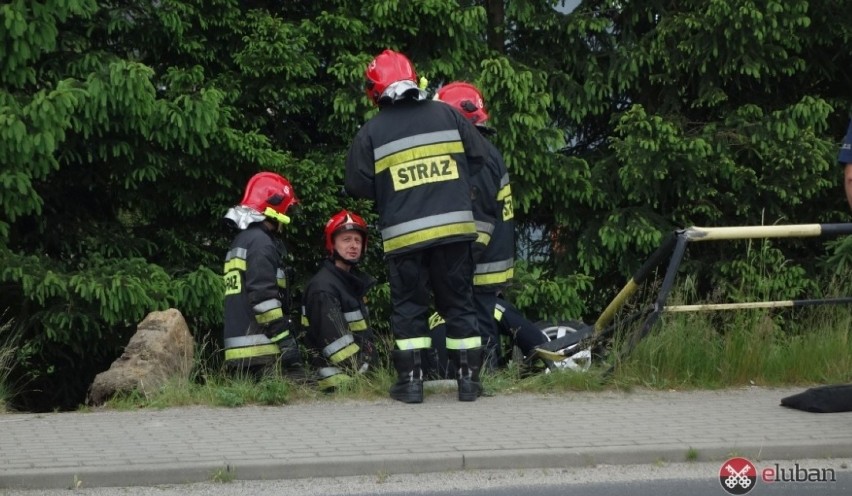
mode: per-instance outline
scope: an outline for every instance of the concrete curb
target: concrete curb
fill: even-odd
[[[37,489],[73,489],[78,480],[83,487],[143,486],[205,482],[217,479],[272,480],[369,475],[416,474],[468,470],[509,470],[555,468],[577,468],[601,465],[624,465],[672,463],[691,461],[723,461],[733,456],[742,456],[756,463],[763,459],[788,460],[815,458],[852,458],[852,442],[842,441],[835,443],[785,443],[762,445],[744,445],[722,448],[717,445],[697,444],[686,448],[667,445],[615,446],[593,449],[527,449],[492,451],[487,450],[439,453],[428,453],[361,457],[329,457],[318,459],[302,459],[229,463],[225,461],[213,462],[138,465],[107,468],[81,467],[77,470],[67,469],[36,469],[7,471],[0,475],[0,488]],[[687,460],[689,448],[695,451],[695,459]]]

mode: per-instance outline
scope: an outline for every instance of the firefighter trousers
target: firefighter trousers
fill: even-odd
[[[481,344],[473,298],[473,277],[472,242],[456,242],[432,247],[417,251],[393,256],[387,259],[392,310],[391,325],[398,347],[402,349],[420,349],[429,347],[428,317],[430,312],[430,289],[436,308],[446,322],[448,347],[456,349],[472,348]]]

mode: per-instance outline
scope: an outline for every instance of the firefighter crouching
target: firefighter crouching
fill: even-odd
[[[261,171],[248,181],[240,204],[229,209],[225,216],[226,222],[239,231],[235,237],[225,258],[224,269],[225,294],[224,307],[224,364],[231,370],[257,376],[279,364],[286,374],[301,368],[301,356],[295,339],[291,332],[291,320],[289,316],[289,297],[284,262],[286,251],[282,241],[275,236],[291,221],[286,214],[289,207],[298,201],[289,180],[275,173]]]
[[[375,358],[374,334],[369,322],[369,313],[365,298],[367,293],[376,283],[375,279],[358,268],[366,250],[368,235],[367,225],[360,216],[352,212],[342,210],[330,218],[324,228],[325,247],[328,257],[323,260],[320,268],[308,283],[303,294],[302,313],[302,327],[306,329],[305,343],[311,354],[311,364],[317,369],[318,387],[325,392],[333,391],[350,380],[354,374],[366,372]]]

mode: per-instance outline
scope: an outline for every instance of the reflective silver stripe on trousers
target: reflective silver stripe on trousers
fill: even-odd
[[[276,278],[279,279],[285,279],[285,272],[283,269],[279,268],[276,272]]]
[[[354,338],[351,334],[347,334],[336,340],[325,347],[322,351],[323,355],[328,358],[332,356],[336,353],[348,346],[354,343]]]
[[[233,348],[271,344],[273,344],[268,337],[262,334],[254,334],[245,336],[233,337],[224,339],[224,348]]]
[[[514,263],[514,258],[510,258],[504,260],[486,263],[477,264],[475,270],[475,274],[479,274],[501,272],[509,269],[513,267]]]
[[[343,314],[346,321],[351,323],[352,322],[356,322],[364,319],[364,318],[360,310],[350,312],[346,312]]]
[[[426,217],[394,225],[381,230],[382,239],[387,240],[407,234],[424,230],[429,228],[458,223],[467,222],[474,222],[473,212],[469,211],[455,211]]]
[[[323,379],[331,377],[335,375],[341,374],[343,372],[339,368],[335,367],[323,367],[318,369],[319,376]]]
[[[446,142],[461,141],[459,131],[454,129],[420,134],[391,142],[374,149],[374,160],[377,161],[392,154],[418,146]]]

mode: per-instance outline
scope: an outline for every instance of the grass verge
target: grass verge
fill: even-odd
[[[11,374],[15,361],[18,345],[16,337],[13,333],[13,328],[11,320],[0,323],[0,414],[8,412],[10,403],[15,391],[11,381]]]
[[[562,370],[553,373],[529,375],[516,364],[482,377],[485,393],[493,395],[525,393],[543,394],[620,389],[639,387],[655,389],[710,389],[747,385],[777,386],[827,384],[852,382],[852,310],[848,305],[834,306],[825,305],[792,309],[759,309],[711,312],[663,313],[651,333],[610,371],[614,357],[618,356],[619,343],[615,342],[606,362],[597,362],[586,372]],[[136,392],[112,398],[105,407],[114,409],[161,408],[200,405],[226,407],[250,405],[280,405],[305,402],[385,399],[396,374],[387,360],[364,375],[359,375],[332,394],[320,392],[312,384],[273,374],[256,379],[229,376],[208,358],[221,354],[200,344],[191,378],[169,382],[155,392]],[[0,412],[10,393],[5,382],[15,347],[0,340]],[[618,331],[623,334],[642,324],[633,321]],[[426,391],[426,395],[447,393],[440,388]]]
[[[766,310],[751,310],[721,314],[715,313],[664,314],[654,330],[608,376],[605,372],[611,364],[598,362],[585,372],[562,370],[553,373],[528,375],[514,363],[505,369],[481,377],[486,394],[558,394],[575,391],[594,391],[640,387],[655,389],[710,389],[747,385],[781,386],[852,382],[852,341],[850,335],[852,316],[848,308],[815,307],[788,315],[774,314]],[[359,375],[332,394],[319,392],[311,384],[276,375],[269,375],[256,379],[232,377],[219,370],[208,370],[203,363],[197,363],[195,376],[187,380],[170,382],[156,392],[145,395],[137,392],[114,398],[107,403],[107,408],[126,409],[146,407],[159,408],[195,405],[234,407],[249,405],[269,405],[332,400],[372,400],[385,398],[396,374],[387,363],[364,375]]]
[[[643,340],[618,369],[616,376],[618,382],[655,388],[714,388],[744,385],[765,385],[770,386],[841,383],[852,381],[852,341],[849,336],[852,317],[847,307],[815,307],[789,312],[773,312],[769,310],[745,310],[720,315],[697,313],[663,315],[661,322],[650,336]]]

